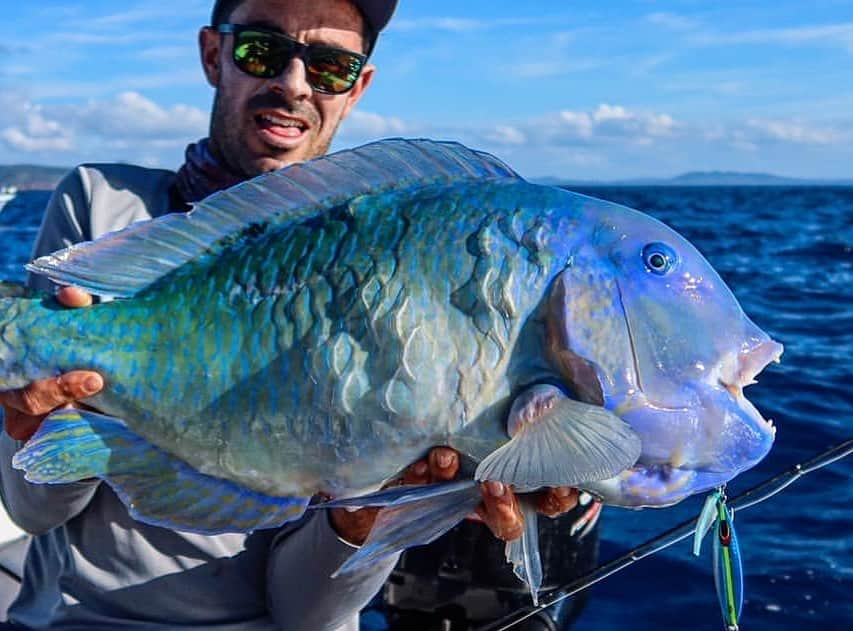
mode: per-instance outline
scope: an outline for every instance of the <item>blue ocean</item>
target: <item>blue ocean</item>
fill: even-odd
[[[628,205],[658,217],[692,241],[720,272],[753,320],[786,347],[781,365],[771,365],[745,394],[779,428],[774,449],[759,466],[729,483],[731,497],[853,435],[853,188],[763,187],[647,187],[599,188],[580,191]],[[741,629],[853,629],[853,456],[808,475],[768,501],[736,514],[736,524],[744,561],[746,594]],[[720,630],[721,620],[713,583],[709,541],[701,558],[694,558],[687,540],[632,566],[594,586],[588,607],[574,628],[582,631],[663,629]],[[612,559],[700,512],[702,498],[692,498],[671,509],[634,511],[607,507],[602,520],[601,561]],[[0,212],[0,278],[23,279],[22,263],[27,259],[49,193],[23,191]]]

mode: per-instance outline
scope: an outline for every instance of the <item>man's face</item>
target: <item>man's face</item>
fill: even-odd
[[[210,132],[212,152],[219,162],[235,174],[250,177],[325,154],[340,123],[360,98],[372,78],[374,67],[367,65],[351,90],[343,95],[330,95],[314,91],[307,82],[305,65],[300,58],[293,58],[280,76],[270,79],[255,78],[238,69],[232,61],[234,35],[222,35],[210,29],[203,29],[200,37],[201,53],[208,80],[216,89]],[[232,13],[228,21],[233,24],[258,26],[277,30],[303,43],[327,45],[364,53],[362,14],[347,0],[244,0]]]

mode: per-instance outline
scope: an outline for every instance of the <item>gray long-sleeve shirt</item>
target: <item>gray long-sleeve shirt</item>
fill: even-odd
[[[133,520],[110,487],[95,480],[57,486],[28,484],[11,465],[11,457],[22,445],[4,433],[0,439],[0,494],[11,519],[34,536],[27,556],[21,593],[9,610],[8,619],[31,628],[88,631],[99,629],[198,629],[222,631],[358,629],[357,612],[381,587],[396,561],[396,556],[362,571],[332,580],[329,576],[354,550],[335,535],[325,514],[319,512],[283,529],[211,536],[167,530]],[[173,172],[116,164],[78,167],[67,176],[52,195],[34,250],[36,257],[81,241],[93,239],[137,221],[169,212],[169,187],[174,177]],[[49,290],[49,281],[32,277],[31,284]]]

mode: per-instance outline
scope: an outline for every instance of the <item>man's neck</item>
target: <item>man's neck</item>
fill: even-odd
[[[182,200],[186,203],[194,203],[218,191],[235,185],[248,178],[243,175],[238,175],[233,173],[224,166],[222,161],[217,159],[214,152],[214,144],[208,137],[189,145],[185,153],[185,162],[178,171],[175,182],[175,189]]]

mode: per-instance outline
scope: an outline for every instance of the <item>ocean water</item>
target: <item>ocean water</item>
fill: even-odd
[[[690,188],[633,187],[584,189],[580,192],[622,203],[657,216],[689,239],[702,251],[733,290],[752,319],[786,347],[782,364],[770,366],[747,391],[748,398],[779,427],[774,448],[760,465],[729,483],[730,497],[853,435],[853,188],[716,187]],[[853,457],[808,475],[768,501],[736,514],[736,525],[744,558],[745,594],[742,629],[853,629]],[[595,586],[587,609],[574,628],[582,630],[650,629],[720,630],[721,622],[713,582],[708,540],[702,558],[694,558],[687,540],[638,563]],[[636,511],[607,507],[602,520],[601,561],[607,561],[698,513],[703,498],[692,498],[669,509]],[[42,192],[23,192],[0,212],[0,278],[20,279],[49,194]]]

